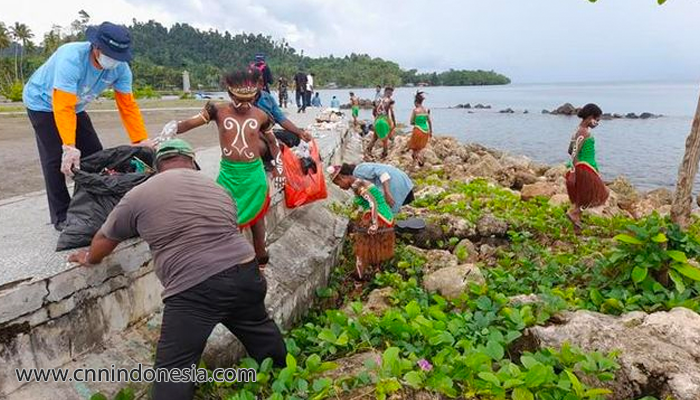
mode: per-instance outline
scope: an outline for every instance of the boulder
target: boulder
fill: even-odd
[[[552,111],[551,114],[560,115],[565,115],[569,116],[576,115],[578,111],[578,109],[571,104],[569,103],[565,103],[557,108],[557,109]]]
[[[390,300],[391,297],[394,293],[394,289],[390,287],[385,287],[387,288],[376,289],[371,292],[370,293],[367,300],[363,305],[363,312],[368,312],[373,313],[378,315],[381,314],[388,309],[392,307]]]
[[[446,191],[444,188],[436,186],[429,186],[431,185],[420,188],[418,191],[415,192],[415,198],[434,197],[439,196],[445,193]]]
[[[504,221],[497,218],[491,214],[486,214],[479,219],[477,223],[477,233],[482,237],[506,237],[508,230],[508,224]]]
[[[499,113],[504,114],[512,114],[516,112],[512,109],[510,108],[506,108],[508,109],[500,110]]]
[[[411,245],[407,245],[404,249],[416,255],[421,257],[426,258],[427,254],[427,250]]]
[[[522,294],[520,295],[512,296],[508,298],[508,304],[512,306],[526,305],[529,304],[544,303],[543,299],[539,296],[535,294]]]
[[[529,114],[529,111],[528,110],[524,110],[523,113],[524,114]]]
[[[480,260],[485,262],[488,264],[492,264],[495,260],[495,259],[498,254],[498,249],[490,244],[482,244],[479,249]]]
[[[614,119],[620,119],[624,117],[622,114],[617,113],[613,113],[612,115]]]
[[[541,112],[541,114],[548,115],[546,114],[550,114],[550,111],[545,109],[544,108]]]
[[[479,254],[477,249],[473,242],[468,239],[463,239],[458,243],[453,252],[453,253],[457,258],[459,263],[477,263]]]
[[[427,273],[433,272],[444,268],[455,267],[458,265],[458,261],[456,257],[449,252],[445,250],[429,250],[426,254],[426,263],[423,270]]]
[[[647,193],[638,201],[634,204],[630,210],[634,217],[641,218],[650,215],[655,212],[662,216],[666,216],[670,214],[672,201],[673,201],[673,194],[668,189],[660,188]]]
[[[451,238],[454,237],[461,239],[473,237],[477,236],[476,228],[474,224],[463,218],[457,216],[451,215],[447,215],[443,221],[443,225],[447,227],[447,236]]]
[[[440,159],[432,148],[429,147],[425,149],[424,150],[422,154],[424,160],[427,165],[437,165],[441,163]]]
[[[568,169],[565,164],[561,164],[556,166],[555,166],[548,169],[544,174],[544,175],[547,179],[554,180],[557,178],[565,176]]]
[[[485,284],[485,279],[479,268],[471,264],[464,264],[455,266],[443,268],[428,274],[424,276],[422,284],[425,289],[432,292],[437,292],[447,299],[456,299],[469,288],[469,283],[473,282],[479,284]]]
[[[646,112],[644,112],[638,116],[640,117],[638,118],[643,119],[658,118],[659,116],[652,113]]]
[[[494,177],[498,184],[502,186],[507,188],[511,188],[515,186],[515,172],[516,174],[515,168],[502,168],[497,171]]]
[[[503,168],[514,168],[517,170],[528,170],[532,164],[532,160],[525,156],[521,156],[503,155],[499,161]]]
[[[602,120],[611,120],[613,119],[613,115],[609,113],[603,113],[601,117]]]
[[[438,205],[441,207],[452,204],[464,201],[466,200],[466,196],[464,194],[460,193],[454,193],[449,195],[448,195],[440,201]]]
[[[484,105],[480,103],[474,106],[475,109],[491,109],[491,106],[489,105]]]
[[[616,400],[636,398],[647,395],[653,395],[658,398],[672,398],[676,400],[700,400],[700,327],[700,315],[684,308],[675,308],[668,312],[658,312],[651,314],[640,312],[629,313],[618,317],[587,311],[560,314],[557,324],[530,328],[527,333],[542,347],[560,347],[563,343],[568,342],[587,351],[611,352],[620,351],[616,361],[622,367],[616,374],[615,380],[604,384],[614,392],[609,399]]]
[[[421,248],[428,249],[434,248],[439,242],[444,242],[448,239],[440,224],[428,222],[425,229],[416,234],[409,236],[409,241],[416,246]]]
[[[537,182],[537,177],[533,173],[526,171],[519,171],[515,173],[513,182],[510,188],[516,190],[520,191],[525,185],[531,185]]]
[[[501,167],[501,166],[496,158],[489,154],[486,154],[481,157],[478,162],[472,165],[467,168],[467,172],[472,176],[481,177],[494,177],[496,173]]]
[[[673,201],[673,193],[669,190],[665,188],[659,188],[654,190],[650,191],[645,194],[644,198],[652,201],[659,206],[671,205]]]
[[[543,181],[539,181],[533,184],[524,185],[521,190],[521,200],[528,201],[538,197],[550,198],[556,194],[557,194],[557,186],[550,182]]]
[[[625,115],[625,118],[630,119],[637,119],[640,117],[638,116],[634,113],[629,113]]]
[[[461,157],[454,155],[450,156],[449,156],[444,159],[444,165],[448,166],[449,165],[451,166],[458,165],[462,164],[463,161]]]
[[[570,203],[569,196],[566,194],[555,194],[550,198],[548,202],[550,206],[557,207],[559,207]]]
[[[618,198],[618,205],[623,209],[627,210],[631,210],[634,204],[634,203],[638,201],[640,197],[638,192],[627,178],[623,176],[620,176],[607,186],[616,193]]]

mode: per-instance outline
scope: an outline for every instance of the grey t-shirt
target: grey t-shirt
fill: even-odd
[[[237,225],[236,208],[229,194],[212,180],[196,170],[180,168],[162,172],[128,192],[111,213],[100,230],[109,239],[121,241],[139,235],[148,243],[153,254],[156,274],[165,288],[162,295],[166,298],[186,290],[231,267],[252,261],[255,257],[253,248],[240,232]]]

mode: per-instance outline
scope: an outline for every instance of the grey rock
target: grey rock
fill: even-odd
[[[429,250],[426,255],[427,260],[423,270],[428,273],[439,270],[445,268],[454,267],[458,265],[458,261],[456,257],[449,252],[445,250]]]
[[[496,158],[489,154],[485,154],[487,155],[482,156],[477,163],[468,167],[467,171],[471,176],[482,177],[494,177],[497,171],[502,167]]]
[[[439,196],[445,193],[446,191],[444,188],[436,186],[425,186],[415,192],[415,197],[417,198],[432,197]]]
[[[556,109],[551,112],[551,114],[558,115],[564,115],[571,116],[575,115],[578,111],[578,109],[571,104],[569,103],[565,103]]]
[[[422,284],[425,289],[432,292],[437,292],[447,299],[456,299],[469,288],[469,283],[485,284],[485,280],[479,268],[471,264],[463,264],[461,265],[443,268],[428,274],[424,276]]]
[[[661,398],[671,397],[677,400],[700,400],[700,319],[700,315],[684,308],[676,308],[670,311],[648,314],[637,312],[626,314],[618,317],[586,311],[579,311],[572,313],[564,313],[556,325],[532,327],[529,332],[541,347],[560,347],[563,343],[568,342],[585,350],[603,352],[620,351],[617,360],[621,367],[612,383],[606,383],[614,393],[610,398],[614,400],[629,399],[652,393]]]
[[[387,288],[376,289],[372,291],[369,295],[367,300],[363,307],[363,311],[370,312],[379,315],[393,306],[390,304],[390,298],[394,293],[394,289],[390,287],[385,287]]]
[[[477,232],[480,236],[485,237],[504,237],[507,235],[508,227],[508,223],[495,217],[491,214],[487,214],[482,216],[477,223]]]
[[[459,263],[477,263],[479,254],[476,245],[468,239],[463,239],[458,243],[453,252]]]
[[[516,190],[521,190],[525,185],[529,185],[533,184],[537,182],[537,177],[533,174],[529,172],[525,171],[519,171],[515,173],[513,182],[510,188]]]
[[[543,303],[543,301],[538,295],[534,294],[520,294],[522,295],[511,296],[508,300],[508,304],[514,306],[530,304]]]

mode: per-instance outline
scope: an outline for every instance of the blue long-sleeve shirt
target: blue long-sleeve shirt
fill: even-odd
[[[391,194],[395,202],[391,212],[398,214],[408,195],[413,189],[414,185],[409,176],[399,169],[390,165],[375,163],[362,163],[357,165],[353,173],[354,177],[370,181],[383,192],[383,183],[388,180]]]

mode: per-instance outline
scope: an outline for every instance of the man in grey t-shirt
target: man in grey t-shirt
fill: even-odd
[[[122,241],[138,235],[148,243],[153,254],[156,274],[164,286],[163,296],[164,308],[161,334],[156,353],[155,368],[187,370],[197,365],[209,336],[216,324],[222,323],[241,340],[249,354],[259,362],[270,356],[279,367],[285,364],[286,348],[278,327],[268,316],[264,302],[268,284],[258,267],[253,248],[237,228],[235,205],[227,192],[212,180],[197,171],[192,147],[181,139],[175,139],[161,144],[156,156],[156,166],[159,173],[127,193],[115,208],[93,240],[89,250],[78,251],[70,256],[68,260],[87,265],[100,263]],[[154,400],[193,399],[194,383],[154,383]]]

